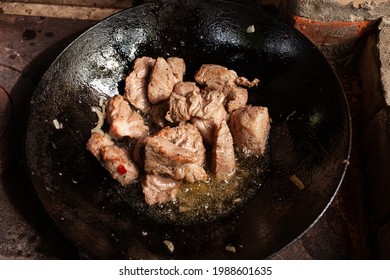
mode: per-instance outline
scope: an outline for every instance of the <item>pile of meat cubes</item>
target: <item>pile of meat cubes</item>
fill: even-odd
[[[88,149],[122,186],[132,185],[136,180],[141,180],[145,201],[150,205],[175,200],[179,187],[184,180],[190,183],[209,180],[227,181],[233,177],[237,167],[235,151],[259,155],[264,154],[270,126],[268,111],[266,107],[247,105],[248,97],[248,89],[259,84],[258,78],[251,81],[244,77],[239,77],[236,72],[215,64],[203,64],[194,75],[194,81],[183,81],[186,66],[184,60],[178,57],[162,58],[139,57],[135,60],[133,69],[125,79],[125,95],[117,95],[108,99],[105,104],[105,120],[109,125],[109,131],[94,130],[87,144]],[[145,115],[153,120],[154,126],[160,127],[156,133],[151,134],[151,130],[144,120]],[[136,144],[130,147],[116,144],[123,138],[131,138]],[[206,165],[211,166],[211,170],[205,170]]]

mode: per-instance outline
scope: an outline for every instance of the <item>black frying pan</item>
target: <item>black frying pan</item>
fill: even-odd
[[[220,1],[164,1],[144,5],[121,12],[99,23],[77,39],[59,56],[45,74],[32,98],[27,128],[26,153],[32,183],[42,203],[57,225],[73,242],[93,257],[99,258],[170,259],[252,259],[267,258],[293,241],[306,231],[326,209],[337,191],[345,173],[350,151],[351,137],[350,119],[345,97],[336,76],[323,56],[308,40],[294,29],[255,9]],[[160,223],[132,208],[118,189],[118,183],[111,179],[86,149],[85,145],[96,122],[96,117],[90,108],[97,105],[99,98],[119,93],[123,87],[122,80],[131,68],[134,58],[144,56],[180,56],[187,61],[187,78],[191,79],[194,72],[202,63],[217,63],[228,67],[249,78],[260,77],[262,85],[250,93],[250,104],[268,106],[272,121],[269,143],[270,163],[264,178],[252,178],[261,181],[261,188],[243,207],[212,222],[187,225]],[[301,191],[288,179],[295,174],[306,186]],[[163,240],[170,240],[175,246],[172,253],[167,248]],[[224,249],[229,243],[236,248],[235,254]],[[55,129],[53,119],[64,125],[62,129]],[[255,33],[247,33],[246,28],[255,25]]]

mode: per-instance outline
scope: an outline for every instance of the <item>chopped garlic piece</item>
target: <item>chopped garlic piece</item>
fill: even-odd
[[[255,26],[253,25],[251,25],[247,27],[246,32],[247,33],[254,33],[255,31]]]
[[[57,129],[62,129],[63,128],[63,124],[61,123],[56,119],[54,119],[53,122],[54,127]]]
[[[170,252],[173,252],[174,250],[174,245],[171,241],[167,240],[164,240],[163,242],[167,247]]]
[[[235,246],[229,245],[228,244],[225,248],[225,250],[232,253],[236,253],[236,249]]]

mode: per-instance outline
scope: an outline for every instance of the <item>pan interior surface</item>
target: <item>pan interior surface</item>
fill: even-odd
[[[336,76],[320,52],[305,38],[294,29],[260,11],[231,3],[215,1],[163,1],[142,5],[119,13],[95,25],[68,46],[49,68],[32,97],[26,135],[26,156],[32,183],[44,207],[64,234],[94,258],[166,259],[254,259],[265,258],[282,249],[309,228],[324,211],[333,198],[344,176],[350,151],[350,128],[348,107],[342,90]],[[195,72],[202,64],[213,63],[225,66],[250,79],[260,78],[261,86],[250,92],[248,103],[268,107],[272,121],[268,144],[268,158],[265,172],[252,177],[247,183],[260,186],[247,202],[233,211],[207,222],[187,224],[183,223],[159,222],[145,211],[137,210],[128,199],[129,194],[122,190],[85,148],[97,119],[90,107],[99,104],[99,99],[122,93],[123,80],[131,69],[134,59],[141,56],[162,57],[177,56],[185,59],[187,67],[185,79],[191,80]],[[300,189],[290,180],[292,176],[299,179],[305,187]],[[174,244],[174,251],[167,250],[166,239]],[[235,246],[236,250],[234,254],[225,250],[227,245]],[[252,33],[245,32],[251,24],[256,30]],[[56,129],[52,122],[61,124]]]

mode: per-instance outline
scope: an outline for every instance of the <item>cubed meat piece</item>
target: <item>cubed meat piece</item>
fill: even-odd
[[[183,77],[186,70],[186,66],[184,60],[184,59],[176,57],[169,57],[167,60],[167,62],[170,66],[172,70],[173,76],[174,74],[175,84],[179,82],[183,81]]]
[[[175,89],[170,98],[169,104],[170,104],[166,119],[172,123],[186,121],[190,120],[199,130],[206,143],[211,144],[213,131],[221,122],[221,121],[226,119],[227,113],[224,106],[225,95],[220,91],[209,91],[205,93],[200,93],[198,88],[195,83],[187,82],[183,82],[175,85]]]
[[[200,132],[205,143],[211,145],[213,140],[214,131],[221,123],[221,122],[227,118],[227,113],[223,104],[224,96],[222,92],[216,91],[212,91],[204,94],[202,114],[192,118],[191,122]]]
[[[230,118],[229,125],[233,138],[235,144],[244,151],[258,155],[262,155],[265,149],[268,137],[270,126],[270,121],[267,107],[256,106],[252,106],[248,105],[248,106],[243,107],[236,110],[232,113]]]
[[[91,137],[87,143],[87,148],[100,162],[103,167],[110,173],[112,177],[116,180],[123,186],[131,184],[135,182],[139,175],[139,171],[137,165],[133,161],[128,150],[118,147],[107,135],[98,133],[92,133]]]
[[[218,127],[222,120],[226,119],[227,113],[224,106],[225,97],[222,91],[209,91],[203,94],[203,109],[202,107],[203,114],[195,117],[200,117],[206,120],[214,120]]]
[[[172,123],[191,120],[190,119],[194,116],[202,115],[202,98],[199,87],[198,88],[194,82],[180,82],[175,85],[174,90],[172,94],[169,99],[169,109],[165,117],[168,121]]]
[[[144,121],[141,115],[131,109],[130,105],[125,101],[121,95],[117,95],[108,99],[106,109],[106,117],[110,125],[109,134],[111,137],[119,139],[127,136],[134,139],[139,139],[144,138],[148,135],[149,131],[149,127],[145,125]]]
[[[212,153],[212,162],[213,170],[217,180],[218,181],[228,180],[235,172],[235,168],[236,164],[234,151],[233,140],[231,133],[226,121],[222,121],[219,127],[216,129],[215,134]]]
[[[176,145],[183,148],[199,153],[199,157],[203,164],[205,160],[205,150],[200,133],[192,124],[188,123],[180,123],[179,126],[173,127],[165,127],[156,133],[156,136],[161,137],[170,141]]]
[[[246,105],[248,98],[248,93],[247,89],[241,87],[238,85],[244,85],[248,86],[255,85],[258,80],[256,79],[252,82],[248,81],[245,77],[238,77],[236,72],[225,67],[219,65],[211,64],[203,64],[200,68],[195,75],[195,80],[200,84],[206,86],[203,92],[216,92],[218,91],[223,93],[225,98],[223,102],[226,107],[226,110],[230,113],[239,108]]]
[[[194,77],[196,81],[197,82],[201,85],[205,85],[212,86],[216,89],[220,86],[226,85],[224,84],[229,81],[233,81],[238,77],[236,72],[232,70],[230,70],[225,67],[219,65],[213,64],[203,64],[198,70],[195,75]]]
[[[175,77],[170,66],[164,58],[158,57],[154,65],[151,73],[150,80],[148,86],[148,98],[151,103],[155,104],[168,99],[172,92],[175,84]]]
[[[142,184],[142,188],[145,196],[145,200],[147,204],[152,205],[158,203],[163,203],[175,200],[178,189],[181,183],[181,181],[174,180],[174,179],[158,175],[147,174]]]
[[[150,174],[157,174],[169,176],[176,180],[186,179],[188,182],[203,181],[207,179],[207,175],[202,165],[205,163],[206,153],[200,133],[193,125],[187,123],[183,123],[176,127],[165,127],[154,136],[146,138],[145,155],[145,171]]]
[[[131,105],[145,113],[149,112],[151,107],[151,103],[149,102],[147,94],[148,90],[149,78],[156,60],[152,58],[148,57],[142,57],[136,59],[134,63],[133,70],[125,79],[125,97]]]
[[[96,158],[100,160],[100,151],[102,147],[116,145],[113,141],[108,135],[95,132],[93,133],[92,133],[90,138],[88,142],[87,143],[87,148]]]

